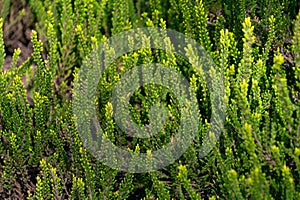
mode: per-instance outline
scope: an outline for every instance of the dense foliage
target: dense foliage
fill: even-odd
[[[300,95],[300,3],[295,0],[269,0],[259,1],[237,0],[222,1],[190,0],[117,0],[22,0],[33,18],[34,28],[31,33],[31,40],[33,52],[25,62],[19,63],[21,49],[15,49],[9,69],[0,72],[0,199],[172,199],[300,199],[300,103],[298,99]],[[171,140],[178,127],[180,115],[175,97],[162,86],[152,84],[139,88],[131,98],[130,110],[137,124],[144,125],[149,122],[149,106],[157,102],[167,106],[172,119],[167,120],[163,131],[153,140],[148,139],[126,138],[117,126],[112,116],[111,92],[122,75],[135,65],[155,61],[171,65],[188,79],[196,92],[200,111],[200,125],[197,139],[184,155],[172,165],[157,171],[140,174],[124,173],[107,167],[93,157],[84,146],[77,132],[72,111],[72,92],[73,84],[83,60],[97,45],[112,36],[129,29],[139,27],[156,27],[173,29],[185,34],[199,42],[211,56],[224,77],[224,88],[226,96],[227,110],[225,127],[214,149],[204,158],[199,158],[198,153],[203,136],[210,125],[211,108],[210,95],[202,76],[196,72],[193,66],[170,52],[142,49],[121,57],[105,71],[105,75],[100,79],[97,89],[98,118],[107,137],[117,145],[135,152],[145,152],[149,149],[160,148]],[[9,19],[9,11],[13,4],[11,0],[0,0],[1,12],[0,27]],[[0,67],[4,65],[6,57],[5,42],[2,38],[3,32],[1,27],[0,32]],[[20,10],[18,15],[23,16],[25,11]]]

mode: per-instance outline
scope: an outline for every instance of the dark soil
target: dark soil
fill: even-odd
[[[11,64],[12,58],[13,53],[15,49],[20,48],[21,52],[20,58],[17,65],[18,66],[28,58],[31,54],[33,50],[32,48],[32,44],[30,41],[31,36],[31,32],[34,28],[34,17],[25,1],[23,2],[17,0],[13,0],[11,6],[10,11],[6,19],[4,24],[4,28],[3,32],[4,36],[5,49],[6,57],[3,70],[7,70]]]

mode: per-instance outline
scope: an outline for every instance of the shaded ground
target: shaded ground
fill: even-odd
[[[12,4],[4,25],[4,31],[3,29],[5,47],[6,57],[3,70],[6,70],[10,66],[12,58],[13,53],[15,49],[20,48],[21,52],[20,58],[17,65],[19,65],[23,62],[29,57],[32,52],[32,43],[30,42],[31,34],[31,30],[34,29],[34,18],[25,2],[22,2],[15,0],[12,3]]]

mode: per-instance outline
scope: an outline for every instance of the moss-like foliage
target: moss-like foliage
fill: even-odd
[[[35,17],[36,30],[32,30],[31,37],[33,53],[27,60],[18,65],[21,49],[15,49],[9,69],[0,73],[0,199],[184,199],[300,199],[300,100],[300,21],[299,2],[295,0],[238,1],[180,0],[117,0],[28,0],[26,3]],[[192,64],[170,51],[142,49],[128,53],[115,60],[103,74],[97,86],[97,97],[94,101],[97,106],[97,117],[105,136],[118,146],[132,152],[143,152],[150,156],[153,151],[172,141],[180,125],[181,112],[175,95],[167,88],[159,85],[149,84],[141,87],[132,94],[129,105],[130,113],[136,124],[148,127],[151,120],[151,106],[157,104],[168,108],[166,123],[155,138],[140,139],[135,137],[127,137],[113,119],[112,91],[122,76],[134,66],[149,63],[158,62],[169,66],[185,76],[196,93],[199,106],[199,127],[194,142],[182,156],[172,164],[160,170],[141,174],[124,173],[108,167],[92,156],[79,136],[76,129],[76,120],[72,110],[72,98],[69,94],[78,75],[79,69],[83,61],[98,44],[123,31],[141,27],[156,27],[172,29],[185,34],[200,43],[213,59],[223,78],[226,108],[225,126],[215,147],[206,157],[199,157],[199,152],[205,135],[210,126],[212,111],[210,99],[211,95],[201,73],[197,72]],[[4,24],[11,4],[9,0],[4,0],[0,6],[1,13],[0,28]],[[0,66],[3,67],[6,56],[3,38],[3,28],[0,32]],[[165,39],[165,44],[170,50],[174,47]],[[25,90],[24,79],[31,86]],[[149,42],[146,38],[140,37],[143,44]],[[33,99],[33,103],[28,103],[28,96]],[[107,56],[113,56],[113,50]]]

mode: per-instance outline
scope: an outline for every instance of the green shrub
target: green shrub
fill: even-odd
[[[27,4],[34,15],[36,30],[32,30],[31,37],[33,52],[29,58],[18,66],[21,49],[15,49],[9,69],[0,73],[0,176],[0,199],[193,199],[300,199],[300,146],[299,142],[300,126],[300,107],[298,98],[300,89],[300,22],[299,1],[206,1],[174,0],[166,1],[150,0],[130,1],[60,0],[55,1],[27,0]],[[136,65],[157,62],[168,65],[183,74],[190,82],[196,92],[199,105],[200,125],[196,139],[187,152],[172,164],[160,170],[141,174],[123,173],[104,165],[90,154],[78,135],[72,108],[72,99],[67,95],[73,87],[74,79],[78,78],[78,71],[84,60],[95,47],[106,39],[123,31],[140,27],[156,27],[173,29],[185,34],[200,43],[212,57],[223,77],[225,96],[224,101],[227,105],[227,110],[224,130],[213,150],[204,159],[198,156],[204,136],[210,125],[211,108],[210,93],[201,74],[197,73],[194,66],[173,53],[160,50],[142,49],[121,56],[105,71],[97,87],[97,117],[106,136],[117,145],[133,152],[146,152],[151,155],[150,149],[158,149],[171,141],[179,126],[180,114],[176,97],[166,88],[152,83],[136,90],[130,100],[130,111],[136,123],[141,126],[149,123],[150,106],[158,103],[168,107],[171,118],[155,139],[142,139],[125,137],[113,118],[113,110],[111,96],[113,89],[124,74]],[[1,1],[0,27],[3,27],[9,9],[10,1]],[[6,56],[2,29],[0,29],[0,66],[3,67]],[[23,76],[30,85],[29,94],[34,100],[31,106],[27,98],[28,94],[22,81]],[[165,40],[165,45],[172,49],[171,45]],[[147,39],[143,37],[142,42],[147,43]]]

